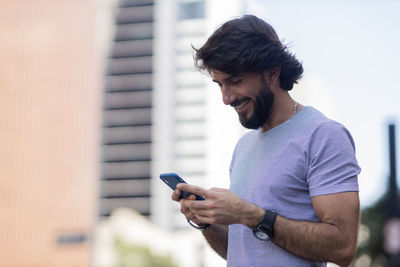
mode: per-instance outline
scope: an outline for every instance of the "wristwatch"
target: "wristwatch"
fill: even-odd
[[[274,224],[277,214],[276,212],[269,210],[265,210],[265,214],[263,218],[259,224],[253,229],[253,233],[255,237],[259,239],[259,240],[268,241],[274,237],[274,233],[273,228]]]

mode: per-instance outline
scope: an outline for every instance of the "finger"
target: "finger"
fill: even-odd
[[[185,199],[181,199],[180,202],[180,210],[182,214],[184,214],[187,219],[190,219],[195,218],[195,214],[193,210],[192,210],[186,205],[188,202],[189,201]]]
[[[195,197],[192,199],[182,199],[181,201],[181,205],[183,205],[188,208],[194,211],[195,212],[197,212],[201,210],[208,210],[210,209],[210,205],[209,201],[206,200],[202,201],[195,200]],[[190,196],[194,196],[195,195],[192,195]]]
[[[195,224],[199,224],[204,223],[196,217],[199,216],[191,210],[188,208],[183,207],[185,206],[181,206],[181,213],[184,215],[186,219],[191,221],[195,223]],[[198,215],[201,216],[203,217],[202,215]]]
[[[188,220],[194,221],[198,221],[198,220],[195,215],[196,214],[189,212],[185,212],[187,213],[184,213],[185,218]]]
[[[228,189],[222,188],[212,187],[214,188],[212,188],[208,191],[222,192],[230,191]]]
[[[202,221],[197,218],[199,217],[201,217],[204,218],[208,216],[201,214],[197,214],[197,211],[193,211],[192,209],[188,208],[183,205],[181,207],[181,211],[187,219],[197,224],[199,224],[203,223]]]
[[[182,201],[182,199],[180,202],[181,206],[180,204],[180,208],[181,214],[182,212],[185,216],[192,213],[189,208],[189,207],[186,206]]]
[[[214,224],[214,220],[212,218],[205,216],[204,216],[197,214],[195,219],[193,220],[197,225],[202,224]]]
[[[180,183],[177,185],[177,189],[179,189],[185,191],[202,196],[203,196],[206,198],[208,198],[212,196],[212,194],[210,194],[210,191],[205,189],[198,186],[192,185],[190,184]]]
[[[179,202],[180,200],[181,191],[179,189],[175,189],[177,190],[174,190],[171,196],[171,199],[175,201]]]
[[[190,194],[186,199],[187,200],[196,200],[196,196],[194,194]]]

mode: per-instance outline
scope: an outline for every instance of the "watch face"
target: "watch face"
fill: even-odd
[[[267,241],[270,240],[269,236],[265,233],[259,230],[254,233],[257,238],[261,240]]]
[[[257,238],[264,241],[269,241],[272,237],[273,239],[273,226],[276,218],[276,214],[274,211],[266,210],[263,218],[259,225],[257,226],[253,229],[253,233],[255,236]]]

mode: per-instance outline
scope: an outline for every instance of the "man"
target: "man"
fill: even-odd
[[[221,90],[224,104],[232,106],[236,111],[243,126],[254,130],[247,133],[238,141],[232,159],[230,171],[230,190],[217,188],[207,190],[190,184],[179,184],[172,195],[172,199],[180,202],[182,212],[191,224],[202,230],[210,246],[227,261],[228,267],[267,266],[326,266],[326,262],[333,262],[341,266],[348,266],[355,255],[359,214],[359,205],[357,176],[360,170],[355,157],[354,143],[350,134],[342,125],[327,118],[314,108],[301,105],[291,98],[288,92],[302,75],[303,71],[302,65],[282,44],[274,30],[270,25],[254,16],[248,15],[229,21],[218,28],[201,48],[196,50],[195,61],[198,69],[208,71]],[[196,202],[194,194],[186,199],[178,199],[182,190],[204,196],[205,200]]]

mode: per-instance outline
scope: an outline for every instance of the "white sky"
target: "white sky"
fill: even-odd
[[[398,122],[400,115],[400,87],[397,80],[400,76],[400,31],[400,1],[307,1],[292,0],[278,1],[249,0],[246,5],[247,13],[254,14],[267,21],[274,27],[281,39],[291,44],[290,49],[303,62],[304,78],[298,87],[294,89],[294,96],[304,104],[315,106],[329,117],[342,123],[350,130],[356,143],[357,157],[362,169],[359,179],[361,205],[365,207],[374,203],[387,189],[389,170],[388,142],[387,123]],[[400,128],[397,127],[397,144],[400,139]]]

